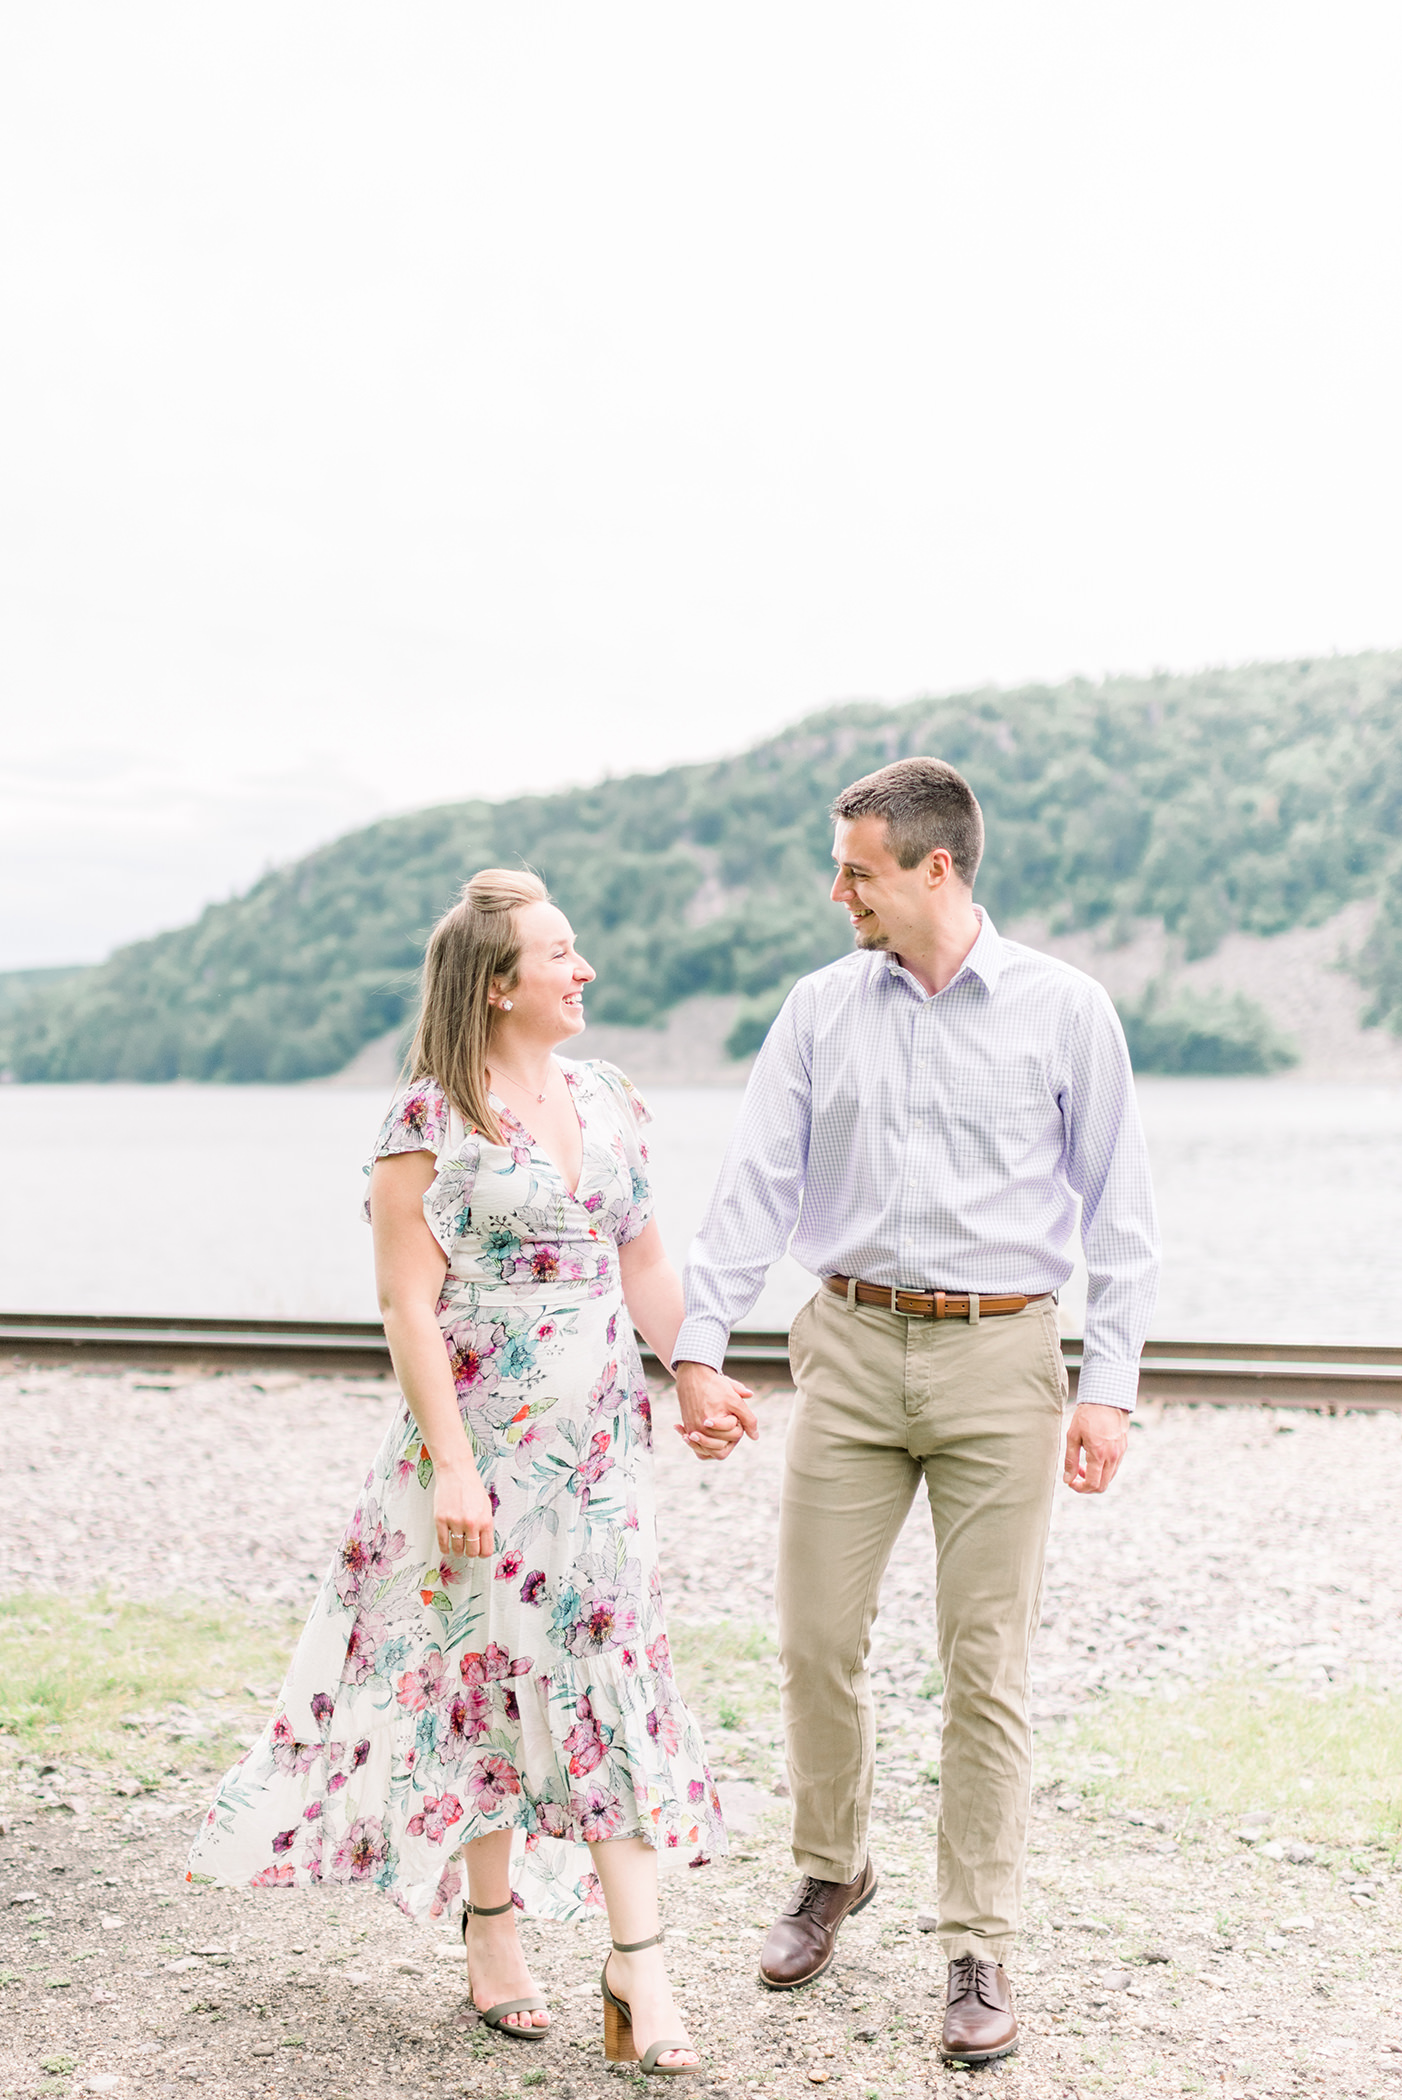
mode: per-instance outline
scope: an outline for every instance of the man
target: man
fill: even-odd
[[[736,1134],[686,1272],[687,1316],[675,1347],[683,1432],[701,1457],[721,1457],[753,1419],[718,1376],[730,1328],[753,1305],[770,1264],[789,1247],[823,1284],[794,1322],[790,1352],[798,1394],[786,1454],[776,1576],[783,1708],[799,1884],[764,1942],[759,1973],[776,1990],[808,1983],[832,1962],[836,1931],[877,1889],[867,1847],[875,1733],[866,1661],[882,1573],[924,1473],[937,1553],[937,1640],[945,1679],[938,1836],[938,1934],[948,1967],[944,2055],[984,2063],[1016,2047],[1017,2021],[1006,1969],[1018,1932],[1032,1772],[1027,1687],[1066,1396],[1054,1296],[1072,1273],[1077,1200],[1090,1279],[1079,1399],[1064,1437],[1064,1480],[1080,1494],[1104,1492],[1122,1460],[1157,1278],[1157,1223],[1124,1038],[1109,998],[1085,974],[1000,936],[971,894],[983,844],[982,812],[966,780],[941,761],[913,757],[859,780],[836,799],[833,899],[849,911],[856,952],[798,982],[758,1056]]]

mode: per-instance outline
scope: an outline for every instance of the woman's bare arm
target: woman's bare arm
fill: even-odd
[[[661,1363],[669,1367],[685,1309],[681,1282],[665,1253],[656,1220],[650,1221],[638,1236],[617,1249],[627,1313]],[[748,1403],[753,1394],[729,1379],[732,1392],[728,1415],[715,1414],[710,1435],[703,1430],[681,1431],[700,1457],[721,1457],[743,1434],[757,1437],[757,1421]]]
[[[396,1377],[421,1433],[434,1467],[434,1510],[439,1549],[442,1554],[490,1556],[494,1550],[493,1514],[460,1414],[449,1361],[435,1312],[448,1262],[423,1217],[422,1197],[435,1176],[434,1155],[414,1151],[379,1159],[372,1170],[370,1202],[378,1298]]]

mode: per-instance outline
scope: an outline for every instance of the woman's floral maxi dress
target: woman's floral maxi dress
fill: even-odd
[[[223,1781],[189,1857],[191,1880],[260,1887],[357,1880],[388,1889],[416,1917],[458,1920],[467,1888],[459,1846],[494,1830],[517,1832],[512,1878],[518,1904],[536,1915],[572,1919],[603,1904],[583,1841],[641,1834],[666,1858],[698,1864],[726,1847],[699,1728],[679,1695],[668,1656],[654,1519],[649,1398],[621,1291],[617,1248],[641,1232],[651,1213],[640,1098],[610,1064],[564,1065],[583,1131],[583,1164],[577,1192],[498,1101],[504,1146],[466,1130],[433,1081],[414,1082],[388,1115],[374,1156],[430,1149],[438,1160],[423,1212],[449,1262],[437,1310],[474,1456],[496,1514],[493,1559],[441,1559],[434,1531],[432,1465],[406,1404],[385,1437],[296,1652],[272,1723]]]

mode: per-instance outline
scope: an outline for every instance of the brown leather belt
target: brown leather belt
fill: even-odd
[[[843,1299],[847,1298],[850,1290],[857,1303],[876,1306],[904,1315],[938,1319],[971,1317],[971,1294],[899,1289],[858,1280],[853,1287],[848,1277],[833,1275],[823,1279],[824,1288]],[[1018,1294],[977,1295],[978,1317],[1014,1314],[1054,1294],[1042,1293],[1032,1297]]]

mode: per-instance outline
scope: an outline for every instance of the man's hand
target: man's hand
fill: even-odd
[[[676,1383],[681,1416],[678,1431],[698,1458],[719,1460],[727,1456],[743,1434],[757,1439],[757,1419],[748,1403],[753,1397],[752,1391],[709,1366],[698,1362],[684,1361],[676,1365]]]
[[[1095,1494],[1104,1492],[1114,1477],[1125,1454],[1128,1442],[1129,1412],[1114,1406],[1093,1404],[1078,1404],[1072,1414],[1067,1433],[1063,1479],[1076,1493]]]

